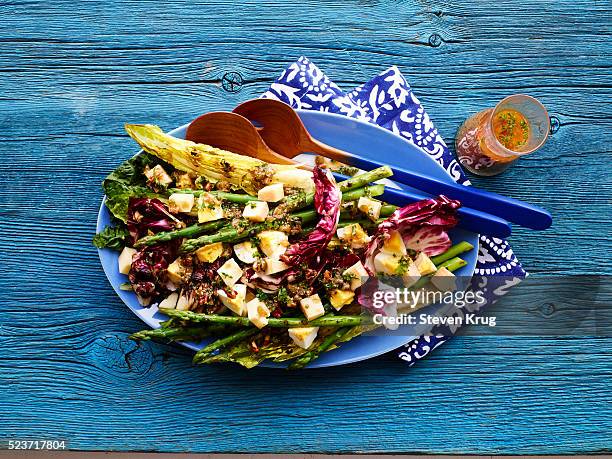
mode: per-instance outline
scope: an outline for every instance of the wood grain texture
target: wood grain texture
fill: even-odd
[[[511,93],[526,92],[541,99],[560,126],[543,149],[498,178],[474,180],[478,185],[547,207],[555,218],[554,226],[542,234],[515,229],[513,247],[529,271],[544,274],[612,274],[610,264],[612,112],[610,9],[606,1],[338,1],[268,2],[219,0],[202,2],[7,1],[0,10],[0,177],[0,284],[4,293],[0,308],[0,442],[13,438],[65,438],[73,449],[221,452],[370,452],[550,454],[610,452],[612,445],[611,339],[466,337],[453,340],[411,370],[391,355],[346,367],[295,373],[257,369],[248,372],[232,367],[191,368],[189,353],[179,348],[148,344],[137,347],[125,337],[142,325],[111,291],[91,243],[101,193],[99,184],[103,176],[136,150],[121,128],[124,122],[154,122],[169,130],[208,110],[229,108],[262,92],[281,69],[300,55],[307,55],[347,90],[393,64],[401,68],[449,144],[463,118]],[[221,79],[228,71],[240,72],[245,82],[237,94],[222,90]]]

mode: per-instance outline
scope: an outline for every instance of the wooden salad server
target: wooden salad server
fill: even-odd
[[[194,142],[205,144],[218,148],[256,158],[270,163],[283,164],[296,164],[296,161],[281,155],[270,149],[262,139],[257,130],[249,120],[237,114],[229,112],[210,112],[196,118],[187,128],[185,138]]]
[[[261,127],[257,131],[269,147],[287,158],[292,158],[301,153],[308,152],[316,153],[337,161],[366,170],[370,170],[381,166],[381,164],[327,145],[313,138],[308,132],[297,113],[288,104],[272,99],[253,99],[239,105],[233,110]],[[545,209],[511,198],[472,187],[446,182],[398,167],[392,166],[394,174],[392,180],[433,195],[444,194],[450,198],[459,200],[464,206],[502,218],[530,229],[541,230],[548,228],[552,223],[552,217]]]

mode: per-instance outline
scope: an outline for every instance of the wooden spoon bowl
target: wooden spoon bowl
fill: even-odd
[[[269,147],[287,158],[293,158],[301,153],[308,152],[316,153],[334,160],[346,163],[350,162],[351,154],[327,145],[313,138],[308,132],[297,113],[286,103],[272,99],[253,99],[240,104],[232,111],[241,115],[253,123],[260,125],[258,132]]]
[[[256,129],[250,121],[239,114],[228,112],[211,112],[200,116],[193,121],[187,129],[185,138],[197,143],[201,143],[232,152],[256,158],[267,162],[279,164],[297,164],[293,160],[277,153],[268,147]]]

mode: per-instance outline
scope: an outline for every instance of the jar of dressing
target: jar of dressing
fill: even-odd
[[[507,97],[498,103],[494,108],[490,108],[477,113],[466,120],[458,130],[455,143],[457,158],[461,165],[476,175],[489,176],[500,174],[513,164],[517,159],[538,149],[545,143],[550,129],[550,123],[548,114],[544,106],[536,99],[530,96],[519,94]]]

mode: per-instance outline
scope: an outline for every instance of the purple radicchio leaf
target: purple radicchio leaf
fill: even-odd
[[[411,233],[403,235],[404,242],[407,248],[418,252],[422,252],[431,257],[443,253],[451,247],[451,240],[444,228],[437,226],[428,226],[426,227],[422,227]]]
[[[315,187],[314,205],[317,212],[321,217],[314,230],[310,233],[306,239],[292,244],[281,258],[286,263],[290,266],[295,267],[302,265],[309,265],[321,255],[335,233],[339,219],[341,200],[341,193],[331,173],[326,169],[315,167],[313,171],[313,176]],[[315,264],[319,265],[319,260]]]
[[[456,211],[461,205],[459,201],[450,199],[442,195],[437,198],[425,199],[398,209],[387,219],[379,225],[364,255],[365,266],[373,275],[374,271],[373,259],[385,240],[389,238],[392,231],[398,231],[411,246],[407,246],[432,256],[444,252],[450,245],[450,240],[445,232],[456,225],[458,221]]]
[[[173,241],[168,243],[144,247],[134,254],[130,271],[128,277],[135,293],[143,299],[152,299],[158,296],[166,290],[167,280],[167,269],[170,263],[177,257],[178,241]]]
[[[175,226],[175,222],[171,219],[171,215],[167,207],[158,199],[132,197],[129,201],[127,216],[127,225],[133,244],[139,239],[147,235],[150,231],[154,233],[173,230]]]

